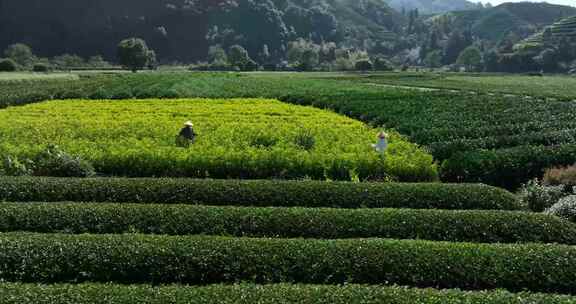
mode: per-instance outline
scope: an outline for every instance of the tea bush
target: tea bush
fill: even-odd
[[[0,235],[0,280],[7,281],[47,283],[66,282],[110,282],[126,284],[137,283],[163,284],[168,283],[199,284],[246,282],[259,283],[275,283],[284,282],[314,284],[395,284],[426,287],[474,289],[478,290],[502,288],[512,291],[526,291],[560,293],[576,293],[576,248],[571,246],[530,244],[517,245],[456,243],[404,240],[363,239],[345,240],[263,239],[208,237],[182,237],[123,235],[59,235],[11,233]]]
[[[3,131],[0,147],[0,155],[22,158],[38,153],[44,145],[57,144],[65,151],[80,158],[71,158],[64,154],[48,154],[58,156],[58,162],[72,170],[65,172],[54,167],[56,163],[40,159],[35,162],[52,168],[40,171],[42,175],[67,176],[81,176],[86,164],[81,158],[91,163],[99,174],[135,177],[156,177],[161,176],[211,178],[238,178],[251,179],[274,178],[290,179],[301,178],[343,180],[369,180],[385,178],[398,181],[437,181],[437,170],[432,157],[397,134],[392,135],[388,152],[385,158],[372,150],[370,144],[376,140],[377,130],[369,128],[360,122],[325,111],[301,106],[288,105],[274,100],[252,99],[219,100],[207,99],[179,100],[157,100],[108,100],[92,101],[86,100],[54,101],[22,107],[11,108],[0,111],[0,127]],[[179,148],[174,141],[182,123],[188,120],[194,121],[198,135],[194,144],[188,149]],[[302,144],[310,148],[310,138],[301,138],[299,142],[294,142],[294,138],[301,136],[300,125],[314,134],[314,149],[302,149]]]
[[[516,196],[505,190],[483,185],[449,184],[439,184],[363,183],[303,181],[234,180],[151,179],[91,178],[86,179],[30,177],[0,177],[0,201],[24,202],[29,201],[55,202],[60,201],[140,203],[155,204],[197,204],[214,205],[303,207],[368,208],[458,209],[519,210],[523,208]]]
[[[511,293],[503,290],[489,291],[474,291],[419,289],[395,286],[373,286],[349,284],[337,286],[317,285],[276,284],[266,285],[244,284],[197,286],[167,285],[162,286],[99,284],[64,284],[50,285],[4,283],[0,285],[0,302],[7,304],[53,304],[57,303],[96,304],[112,303],[123,304],[163,304],[167,303],[180,304],[198,303],[211,304],[248,304],[252,303],[267,304],[287,303],[312,304],[324,303],[339,304],[379,304],[383,303],[406,304],[487,304],[572,304],[576,303],[576,297],[561,295],[526,293]]]
[[[443,241],[488,243],[525,243],[530,242],[576,244],[576,225],[547,215],[521,212],[489,211],[414,210],[408,209],[352,209],[277,208],[229,207],[214,207],[182,205],[102,204],[86,203],[5,203],[0,205],[0,232],[23,231],[46,233],[64,232],[69,233],[113,233],[118,234],[134,232],[150,234],[185,235],[210,235],[294,238],[298,237],[323,239],[370,237],[402,239],[421,239]]]

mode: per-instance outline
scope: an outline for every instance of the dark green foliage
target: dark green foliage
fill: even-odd
[[[18,64],[13,60],[8,58],[6,59],[0,59],[0,72],[13,72],[17,70],[18,68]]]
[[[455,243],[405,240],[407,241],[375,239],[331,240],[231,238],[215,237],[178,237],[131,235],[58,235],[14,233],[0,235],[0,279],[12,282],[37,282],[41,283],[74,282],[152,283],[157,284],[170,283],[203,284],[235,282],[270,283],[286,282],[316,284],[337,284],[348,283],[371,284],[396,284],[425,287],[479,289],[504,288],[513,291],[527,291],[561,293],[576,293],[576,248],[564,245],[518,245]]]
[[[355,66],[356,70],[363,71],[371,71],[373,68],[373,64],[371,61],[367,60],[361,60],[357,62],[356,62]]]
[[[88,203],[2,203],[0,207],[0,232],[23,231],[46,233],[86,233],[99,234],[110,233],[119,234],[135,232],[149,234],[234,236],[335,239],[350,238],[369,238],[418,239],[459,242],[496,243],[526,243],[530,242],[576,244],[576,225],[552,216],[535,213],[500,211],[468,211],[389,209],[344,209],[211,207],[184,205],[101,204]]]
[[[457,59],[456,63],[460,65],[465,66],[467,71],[471,72],[478,71],[482,71],[483,69],[482,64],[483,60],[481,51],[475,46],[469,46],[460,53]]]
[[[25,67],[29,67],[33,62],[35,58],[31,48],[27,44],[17,43],[8,46],[4,51],[4,55],[8,58],[12,59],[15,62],[20,66]]]
[[[150,64],[154,64],[156,63],[151,61],[156,59],[155,54],[152,50],[149,49],[146,43],[143,39],[137,38],[132,38],[121,41],[118,46],[117,53],[118,60],[124,67],[128,68],[134,72],[148,66]]]
[[[379,56],[378,56],[373,60],[374,62],[373,67],[374,65],[374,70],[379,71],[392,71],[394,70],[394,66],[393,65],[390,61],[383,57]]]
[[[314,136],[310,130],[299,130],[299,131],[296,135],[294,141],[297,146],[305,150],[309,151],[313,149],[316,143],[315,137]]]
[[[493,185],[504,187],[510,189],[515,188],[528,181],[530,177],[543,176],[546,169],[557,166],[564,166],[573,164],[576,153],[576,145],[566,145],[546,147],[542,146],[521,146],[509,149],[495,150],[483,150],[460,153],[456,154],[444,162],[441,169],[442,179],[449,182],[476,182],[481,181]]]
[[[291,303],[308,304],[328,303],[333,304],[380,304],[384,303],[405,304],[515,304],[575,304],[576,298],[568,296],[547,294],[515,293],[500,290],[496,291],[467,292],[458,290],[417,289],[402,287],[371,286],[348,284],[339,286],[278,284],[266,285],[240,284],[228,285],[192,286],[170,285],[166,286],[95,284],[69,284],[47,285],[4,283],[0,285],[0,301],[5,304],[62,304],[66,303],[83,304],[138,304],[142,303],[155,304],[171,303],[176,304],[203,303],[208,304],[250,304],[254,303],[265,304]]]
[[[32,170],[32,174],[38,176],[70,177],[89,177],[95,175],[95,171],[91,164],[84,160],[76,156],[71,155],[61,150],[56,146],[49,146],[43,151],[36,155],[31,164]]]
[[[76,201],[137,203],[194,204],[252,206],[283,206],[353,208],[363,207],[370,208],[461,209],[479,209],[520,210],[521,206],[513,194],[497,188],[481,185],[369,183],[324,182],[308,181],[265,181],[166,179],[119,179],[97,178],[82,179],[60,178],[0,177],[0,201]]]
[[[52,69],[51,68],[48,64],[42,63],[36,63],[35,65],[34,63],[33,70],[35,72],[48,72]]]
[[[9,156],[4,159],[2,164],[0,166],[0,175],[13,176],[22,176],[31,175],[32,171],[32,165],[31,161],[27,160],[21,160],[16,157],[9,157]]]
[[[258,69],[258,65],[249,55],[247,50],[243,47],[239,45],[234,45],[229,49],[228,59],[230,63],[233,67],[237,68],[241,71],[254,71]]]

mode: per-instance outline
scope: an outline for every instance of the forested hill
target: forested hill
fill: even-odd
[[[510,33],[513,33],[521,38],[533,34],[546,26],[566,17],[576,15],[576,8],[568,6],[554,5],[546,3],[537,3],[525,2],[523,3],[507,3],[491,8],[487,8],[480,10],[474,10],[446,13],[445,17],[451,20],[451,27],[460,29],[464,28],[472,31],[474,35],[482,39],[496,41],[500,40]]]
[[[386,0],[390,6],[399,11],[406,11],[414,9],[418,9],[421,14],[432,14],[443,13],[453,11],[457,11],[474,9],[478,8],[478,5],[466,0]]]
[[[252,54],[258,54],[266,44],[271,54],[284,53],[288,42],[301,37],[319,42],[333,42],[350,47],[364,47],[366,43],[378,44],[394,38],[403,26],[404,18],[381,0],[123,0],[92,0],[88,1],[68,0],[0,0],[0,50],[15,42],[22,42],[31,46],[39,56],[53,56],[65,53],[74,53],[85,57],[100,54],[111,60],[114,56],[117,43],[122,39],[133,36],[143,37],[155,49],[161,59],[188,62],[205,59],[209,46],[219,44],[225,47],[235,44],[242,44]]]

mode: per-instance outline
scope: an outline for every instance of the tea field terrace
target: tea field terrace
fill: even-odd
[[[574,113],[576,103],[559,100],[548,100],[500,93],[494,80],[490,80],[489,89],[474,92],[449,90],[423,91],[382,86],[374,83],[374,78],[345,77],[341,74],[332,75],[323,73],[318,74],[264,73],[241,74],[229,73],[144,73],[135,75],[90,75],[75,81],[27,81],[8,84],[0,81],[1,94],[0,105],[9,106],[53,99],[78,99],[183,98],[193,97],[212,98],[272,98],[291,103],[326,108],[369,123],[378,128],[394,129],[413,142],[426,147],[439,163],[441,179],[448,182],[481,182],[513,189],[532,178],[541,176],[544,170],[549,167],[573,164],[576,160]],[[507,81],[515,82],[528,77],[511,76]],[[521,87],[530,87],[531,83],[526,83]],[[490,76],[477,78],[483,81]],[[550,90],[541,93],[549,94]]]

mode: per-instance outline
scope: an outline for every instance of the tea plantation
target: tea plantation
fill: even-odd
[[[135,75],[87,75],[76,81],[60,81],[56,80],[0,82],[0,107],[24,104],[53,99],[198,98],[270,98],[292,103],[327,108],[374,125],[396,130],[413,142],[426,147],[439,163],[441,179],[447,182],[480,182],[513,189],[535,177],[540,177],[546,168],[573,164],[576,160],[576,148],[574,116],[576,104],[572,102],[544,100],[516,95],[501,95],[499,89],[482,89],[474,93],[465,90],[457,92],[442,90],[432,92],[379,86],[377,80],[360,78],[356,76],[335,77],[323,74],[300,74],[148,73]],[[523,76],[509,76],[508,82],[516,82],[521,87],[530,87]],[[570,96],[568,83],[573,80],[563,78],[561,82],[563,89],[554,90]]]
[[[75,79],[21,80],[0,81],[0,153],[3,159],[0,181],[0,303],[423,303],[576,303],[576,224],[551,215],[530,212],[517,196],[505,189],[478,183],[439,183],[439,177],[449,182],[476,181],[513,188],[552,165],[573,163],[576,159],[568,134],[554,142],[538,142],[537,137],[549,139],[545,132],[568,132],[574,114],[571,102],[525,100],[518,97],[445,91],[430,92],[384,87],[318,75],[142,73],[134,75],[90,75]],[[188,148],[175,147],[175,137],[183,121],[192,120],[199,135],[196,142]],[[383,156],[370,147],[383,127],[391,134],[389,151]],[[92,169],[91,174],[69,177],[69,169]],[[455,144],[468,139],[475,144]]]

